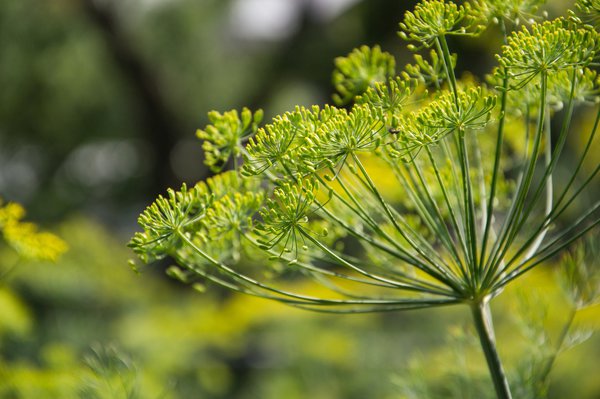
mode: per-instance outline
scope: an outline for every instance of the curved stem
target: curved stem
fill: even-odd
[[[507,379],[500,359],[496,347],[495,339],[492,322],[492,319],[488,297],[478,301],[474,301],[471,305],[471,309],[475,325],[488,366],[495,390],[498,399],[511,399],[512,397]]]

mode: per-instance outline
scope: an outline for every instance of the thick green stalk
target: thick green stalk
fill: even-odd
[[[475,324],[480,341],[488,366],[495,390],[498,399],[511,399],[512,397],[507,379],[500,359],[496,347],[495,338],[492,323],[492,319],[488,297],[470,304]]]

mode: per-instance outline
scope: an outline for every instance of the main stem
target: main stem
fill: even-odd
[[[480,340],[481,345],[484,353],[493,382],[496,393],[498,399],[512,399],[508,382],[500,359],[496,347],[495,338],[493,329],[491,312],[488,297],[482,300],[472,303],[471,308],[475,324]]]

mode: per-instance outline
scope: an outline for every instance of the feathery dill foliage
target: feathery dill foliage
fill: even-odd
[[[597,30],[581,21],[597,21],[597,1],[583,0],[576,5],[582,16],[571,11],[569,17],[546,21],[536,14],[540,0],[484,0],[458,5],[451,1],[424,0],[400,22],[400,37],[411,42],[409,48],[415,51],[427,50],[396,75],[394,57],[377,47],[363,47],[335,60],[334,101],[348,108],[329,106],[296,109],[278,116],[261,128],[262,111],[209,112],[210,124],[197,135],[204,140],[207,165],[216,172],[230,164],[233,168],[189,189],[171,190],[144,211],[138,220],[143,230],[129,243],[145,263],[169,255],[180,265],[170,273],[189,283],[212,282],[243,293],[265,297],[303,308],[327,312],[376,312],[458,304],[470,305],[498,398],[512,397],[494,342],[489,301],[520,275],[552,258],[600,222],[600,202],[596,201],[576,218],[569,217],[586,187],[596,182],[600,165],[588,170],[587,163],[600,119],[597,68],[599,39]],[[446,36],[476,36],[489,26],[498,27],[504,39],[488,84],[454,74],[458,56],[451,53]],[[557,185],[554,175],[569,134],[583,135],[584,147]],[[570,129],[574,110],[586,107],[597,115],[590,132]],[[312,277],[321,288],[317,296],[295,291],[295,276]],[[573,281],[582,280],[572,271]]]

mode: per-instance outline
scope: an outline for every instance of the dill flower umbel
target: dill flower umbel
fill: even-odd
[[[188,283],[209,282],[246,294],[267,298],[305,309],[336,313],[381,312],[462,304],[470,308],[498,399],[511,398],[510,386],[496,348],[489,302],[518,277],[558,254],[600,222],[600,201],[595,202],[575,219],[561,219],[600,172],[600,166],[589,172],[584,167],[600,121],[600,108],[590,131],[582,133],[584,148],[556,185],[555,176],[577,106],[600,104],[596,67],[599,33],[574,15],[545,22],[542,15],[521,26],[517,19],[536,10],[539,0],[510,1],[506,9],[498,0],[483,0],[459,5],[444,0],[424,0],[405,15],[400,36],[412,42],[411,50],[431,49],[397,73],[394,57],[378,48],[363,46],[336,60],[333,75],[336,106],[299,107],[276,117],[261,128],[262,111],[209,113],[210,124],[197,132],[204,143],[207,166],[217,173],[228,164],[231,168],[190,189],[169,190],[166,198],[161,196],[139,216],[141,230],[129,244],[144,262],[169,256],[179,265],[170,273]],[[451,53],[447,35],[469,37],[480,34],[493,21],[503,39],[487,84],[455,75],[460,55]],[[305,294],[295,281],[309,276],[321,289],[318,297]],[[595,2],[581,1],[579,9],[593,9]],[[557,123],[557,110],[563,110]]]

